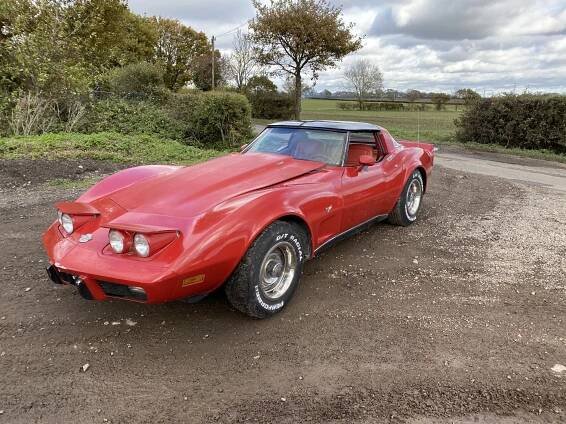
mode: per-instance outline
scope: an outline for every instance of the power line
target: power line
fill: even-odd
[[[234,28],[219,35],[216,35],[216,38],[222,37],[230,34],[236,31],[245,26],[249,25],[249,22],[250,20],[245,21],[245,22]]]

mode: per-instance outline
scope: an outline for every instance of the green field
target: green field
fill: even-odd
[[[373,123],[387,128],[395,138],[404,139],[419,139],[423,141],[447,141],[453,138],[455,130],[454,120],[461,113],[450,107],[442,111],[376,111],[340,110],[337,106],[338,101],[331,100],[305,99],[303,103],[303,119],[347,120]]]
[[[457,112],[452,105],[448,105],[446,110],[439,111],[429,110],[420,112],[414,111],[374,111],[342,110],[337,107],[338,100],[305,99],[302,104],[303,108],[302,119],[346,120],[367,122],[379,125],[389,130],[395,138],[437,142],[448,142],[454,139],[455,128],[454,121],[461,113],[462,105]],[[264,119],[257,123],[268,123]]]

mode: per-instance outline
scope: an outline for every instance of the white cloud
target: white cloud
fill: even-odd
[[[450,91],[463,87],[470,87],[490,92],[528,89],[533,90],[566,92],[566,2],[562,0],[380,0],[332,0],[333,4],[343,6],[345,21],[356,23],[356,33],[366,35],[362,49],[344,60],[344,65],[363,55],[379,64],[384,74],[386,87],[401,89],[441,90]],[[250,0],[209,0],[205,2],[194,0],[130,0],[130,7],[137,13],[155,14],[178,19],[209,36],[222,34],[251,19],[255,13]],[[345,85],[340,68],[322,72],[316,89],[342,90]],[[218,37],[217,45],[226,53],[230,50],[233,35]]]

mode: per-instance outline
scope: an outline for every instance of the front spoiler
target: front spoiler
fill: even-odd
[[[52,282],[56,284],[68,284],[76,286],[80,295],[84,298],[88,300],[93,300],[94,298],[92,292],[86,282],[80,278],[72,275],[64,273],[59,271],[53,264],[46,269],[48,275]],[[94,291],[97,292],[96,288]]]

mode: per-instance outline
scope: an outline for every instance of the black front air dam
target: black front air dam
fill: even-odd
[[[70,284],[76,286],[80,295],[85,299],[90,300],[94,299],[90,291],[86,285],[81,279],[70,274],[59,271],[54,265],[50,265],[46,270],[50,280],[56,284]]]
[[[59,273],[57,269],[54,265],[50,265],[46,270],[49,277],[52,282],[56,284],[64,284],[59,275]]]

